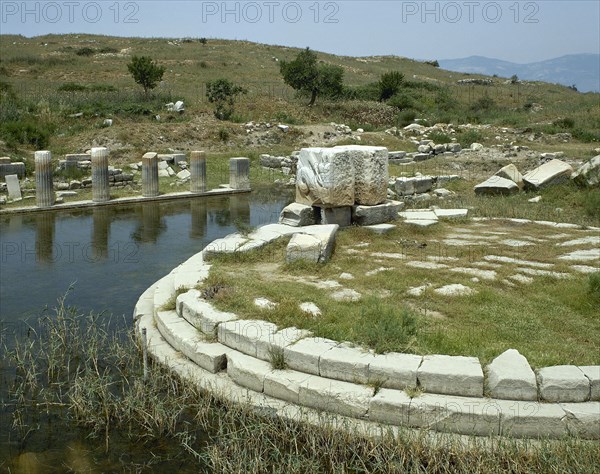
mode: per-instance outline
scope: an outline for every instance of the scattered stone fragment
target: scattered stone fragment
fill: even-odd
[[[580,273],[586,273],[586,274],[598,272],[600,271],[600,267],[595,267],[584,265],[572,265],[571,268],[576,271]]]
[[[511,263],[528,266],[540,268],[550,268],[554,266],[553,264],[549,263],[545,263],[526,260],[509,257],[504,256],[490,255],[482,257],[487,261],[507,263]]]
[[[540,196],[536,196],[536,197],[529,199],[528,200],[529,203],[537,203],[541,201],[542,199],[542,197]]]
[[[520,274],[516,274],[509,277],[511,279],[523,284],[531,284],[534,280],[533,278]]]
[[[562,247],[569,246],[584,245],[591,244],[596,246],[600,246],[600,236],[594,235],[564,242],[558,244],[556,245]]]
[[[585,186],[597,186],[600,182],[600,154],[591,159],[583,165],[573,174],[572,178],[577,184]]]
[[[405,265],[416,268],[433,270],[444,269],[448,268],[448,265],[445,264],[428,261],[409,261],[405,263],[407,264]]]
[[[356,205],[352,207],[352,222],[362,226],[369,225],[374,225],[389,222],[397,219],[399,211],[404,207],[404,203],[402,202],[388,200],[381,204],[368,206],[364,205]]]
[[[315,224],[316,222],[314,208],[303,204],[293,203],[284,208],[281,212],[279,219],[279,223],[296,227],[301,227]]]
[[[479,184],[474,187],[475,194],[480,195],[507,195],[515,193],[519,191],[518,185],[512,180],[496,176],[492,176],[485,181]]]
[[[434,212],[436,216],[440,219],[466,218],[468,213],[468,209],[435,209]]]
[[[322,314],[321,310],[314,303],[310,302],[304,302],[299,305],[299,306],[302,311],[309,314],[314,317],[318,317]]]
[[[426,290],[432,286],[431,284],[427,284],[417,287],[413,287],[408,290],[407,293],[408,294],[412,296],[416,296],[417,297],[422,295]]]
[[[262,309],[269,309],[267,310],[274,309],[277,305],[277,304],[267,299],[268,298],[258,297],[260,298],[255,298],[254,301],[255,306],[256,306]]]
[[[385,271],[389,271],[393,270],[393,268],[385,267],[379,267],[379,268],[369,271],[368,270],[365,274],[365,276],[373,276],[381,272]]]
[[[366,230],[367,229],[377,234],[381,235],[390,232],[396,228],[395,224],[384,223],[380,224],[379,224],[364,226]]]
[[[568,164],[558,159],[554,159],[533,170],[524,175],[523,178],[525,185],[525,189],[537,190],[551,185],[560,183],[568,180],[573,172],[573,168]]]
[[[587,261],[600,259],[600,248],[594,248],[596,249],[577,250],[559,257],[558,258],[562,260],[577,261]]]
[[[529,268],[523,267],[519,267],[517,270],[522,273],[538,276],[547,276],[559,279],[569,278],[571,275],[567,273],[558,272],[538,269]]]
[[[444,296],[466,296],[475,293],[475,290],[461,284],[451,284],[435,289],[434,292]]]
[[[333,293],[331,296],[335,301],[358,301],[361,299],[362,295],[358,292],[352,289],[343,289]]]
[[[458,273],[463,273],[476,276],[476,277],[481,278],[487,280],[495,280],[497,276],[496,272],[492,270],[486,270],[474,268],[464,267],[454,267],[449,270]]]
[[[523,177],[515,165],[511,163],[511,164],[505,166],[499,170],[495,175],[513,181],[521,190],[524,186]]]

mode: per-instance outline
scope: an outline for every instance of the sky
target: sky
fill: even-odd
[[[1,0],[0,34],[21,34],[28,37],[50,34],[79,33],[103,34],[114,36],[219,38],[243,40],[296,47],[309,47],[313,50],[348,56],[394,55],[424,60],[461,58],[476,55],[520,63],[534,62],[577,53],[600,53],[600,0],[488,1],[484,0],[446,1],[358,0],[314,1],[269,0],[259,1],[138,1],[88,1],[84,0],[36,1]]]

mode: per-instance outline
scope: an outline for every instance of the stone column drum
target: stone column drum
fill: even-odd
[[[237,157],[235,158],[231,158],[229,162],[229,168],[230,172],[229,185],[231,189],[246,190],[250,190],[250,184],[249,174],[250,166],[250,162],[249,158],[241,157]]]
[[[142,156],[142,193],[144,197],[154,197],[159,195],[158,165],[158,154],[154,152],[148,152]]]
[[[92,175],[92,200],[95,202],[105,202],[110,200],[110,192],[108,166],[108,162],[109,150],[104,147],[98,147],[96,148],[92,148],[91,153]]]
[[[36,203],[38,207],[42,208],[52,206],[55,201],[55,196],[53,186],[51,155],[51,151],[36,151],[34,155],[35,165],[36,195]]]
[[[192,151],[190,157],[190,174],[191,172],[190,191],[193,193],[201,193],[206,192],[206,156],[204,151]]]

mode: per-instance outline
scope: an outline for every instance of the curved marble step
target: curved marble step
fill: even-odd
[[[600,438],[600,402],[564,404],[497,400],[479,397],[461,397],[426,393],[412,399],[403,391],[383,388],[375,393],[374,389],[364,385],[335,380],[292,370],[274,370],[270,363],[242,353],[221,344],[208,342],[196,329],[173,311],[159,311],[153,316],[159,334],[169,345],[193,361],[205,371],[217,375],[220,369],[226,368],[226,376],[237,385],[271,398],[317,410],[380,423],[470,435],[508,435],[516,437],[543,437],[560,438],[569,435],[595,439]]]

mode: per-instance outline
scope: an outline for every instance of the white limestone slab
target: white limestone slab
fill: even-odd
[[[593,273],[600,271],[600,267],[594,267],[586,265],[572,265],[570,268],[580,273],[588,274]]]
[[[576,437],[587,439],[600,439],[600,402],[577,403],[561,403],[560,407],[565,411],[566,415],[564,421],[566,424],[569,434]]]
[[[291,370],[274,370],[266,374],[264,381],[264,393],[267,395],[290,403],[299,404],[299,396],[300,386],[308,380],[311,375]]]
[[[553,278],[562,279],[569,278],[572,276],[567,273],[537,269],[522,267],[518,267],[517,270],[522,273],[529,275],[540,276],[548,276]]]
[[[407,426],[408,422],[411,399],[405,392],[398,390],[393,390],[382,388],[376,395],[371,398],[369,406],[369,419],[378,422],[385,424],[391,424],[399,426]]]
[[[338,342],[332,340],[313,337],[302,339],[295,343],[284,348],[284,357],[287,365],[291,369],[310,374],[319,375],[319,358],[326,352],[337,346]]]
[[[514,400],[537,400],[537,386],[536,377],[526,358],[514,349],[509,349],[497,357],[487,366],[487,388],[491,396],[494,398]]]
[[[386,388],[402,390],[408,388],[416,387],[417,383],[417,371],[422,361],[422,356],[410,354],[396,353],[376,354],[369,365],[368,377],[370,383],[377,383]]]
[[[259,393],[263,392],[264,386],[264,382],[266,375],[273,371],[269,363],[257,359],[234,351],[227,354],[227,375],[237,384]]]
[[[423,357],[423,361],[417,372],[417,376],[419,383],[423,390],[429,393],[468,396],[483,396],[483,372],[478,359],[474,357],[439,355],[429,355]]]
[[[578,367],[570,365],[562,365],[542,368],[537,371],[537,377],[539,388],[539,392],[542,399],[551,402],[582,402],[588,400],[590,395],[590,381]]]
[[[497,435],[500,430],[500,416],[501,410],[494,400],[479,398],[464,397],[430,394],[423,394],[412,399],[409,410],[408,426],[419,428],[424,428],[439,431],[446,431],[463,434],[484,436]]]
[[[301,405],[332,413],[335,413],[356,418],[362,418],[366,416],[368,409],[370,400],[373,394],[372,389],[361,385],[319,377],[311,376],[305,382],[300,385],[299,394],[299,402]]]
[[[270,322],[259,320],[237,320],[220,323],[217,329],[217,334],[219,342],[231,348],[253,357],[257,357],[257,341],[263,339],[267,339],[277,332],[277,326]]]
[[[304,338],[312,336],[311,331],[300,329],[293,327],[289,327],[280,330],[274,333],[270,332],[265,332],[258,337],[256,341],[256,357],[263,360],[270,362],[272,358],[272,351],[279,350],[283,351],[284,348]]]
[[[565,411],[557,404],[550,404],[531,401],[524,401],[494,400],[501,410],[500,424],[501,430],[501,435],[519,438],[563,438],[567,433],[566,425],[562,420],[565,415]]]
[[[177,297],[176,304],[178,314],[199,330],[206,334],[213,335],[218,325],[225,322],[237,320],[238,316],[234,313],[224,312],[216,309],[207,301],[200,298],[200,292],[197,290],[191,290],[182,294]]]
[[[319,372],[322,377],[325,377],[349,382],[366,384],[369,380],[369,365],[375,358],[374,354],[357,347],[352,347],[346,344],[341,344],[320,355],[319,364]]]

